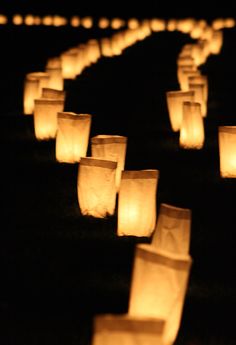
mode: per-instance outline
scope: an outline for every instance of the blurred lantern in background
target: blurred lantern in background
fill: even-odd
[[[64,79],[75,79],[76,77],[76,68],[77,62],[78,48],[72,48],[68,50],[61,54],[62,70],[62,75]]]
[[[171,125],[173,131],[179,131],[181,127],[183,115],[183,103],[187,101],[193,101],[194,99],[194,92],[192,91],[168,91],[166,94],[167,102],[169,117]]]
[[[12,19],[12,23],[15,25],[22,25],[24,21],[23,16],[19,14],[14,14],[16,15],[13,15]]]
[[[25,16],[24,21],[25,25],[30,26],[34,25],[34,16],[30,14],[29,14]]]
[[[91,115],[87,114],[77,114],[69,112],[58,113],[58,127],[56,139],[56,158],[59,162],[72,163],[79,162],[82,157],[86,157],[88,145],[90,131],[91,125]]]
[[[200,74],[190,75],[188,77],[188,85],[191,84],[203,84],[204,94],[204,99],[207,104],[208,98],[208,80],[207,76],[202,75],[199,73]]]
[[[151,30],[154,32],[164,31],[165,29],[166,23],[165,25],[165,20],[161,19],[153,18],[152,20],[151,18],[150,24]]]
[[[171,253],[154,249],[152,245],[137,245],[135,254],[131,285],[129,305],[129,313],[131,316],[148,317],[155,317],[166,322],[164,333],[164,344],[173,344],[177,336],[180,325],[187,286],[192,261],[190,255],[175,255]]]
[[[163,337],[165,321],[155,318],[149,318],[135,317],[127,315],[99,315],[95,317],[94,324],[93,336],[92,345],[165,345],[162,339]]]
[[[80,208],[82,214],[99,218],[104,218],[109,215],[113,215],[115,211],[116,199],[116,190],[115,181],[117,164],[118,163],[101,159],[86,157],[88,158],[81,158],[79,165],[78,180],[77,190],[78,192],[78,200]]]
[[[57,67],[53,68],[54,67],[46,67],[46,72],[49,76],[48,87],[54,89],[59,90],[63,90],[64,84],[62,73],[62,69],[61,67]]]
[[[23,111],[25,115],[32,115],[34,111],[34,102],[39,96],[39,81],[37,78],[29,77],[31,76],[26,76],[24,83],[24,95],[23,104],[24,108]]]
[[[111,20],[111,24],[110,24],[112,29],[117,30],[123,27],[125,23],[123,22],[125,21],[119,18],[114,18],[112,19]]]
[[[80,17],[78,16],[74,16],[72,17],[71,17],[70,21],[70,25],[73,27],[79,27],[80,25]]]
[[[219,142],[219,147],[220,169],[220,173],[221,177],[226,178],[236,178],[236,126],[221,126],[218,128]]]
[[[187,149],[201,149],[204,144],[204,127],[203,118],[201,114],[201,107],[200,103],[192,102],[183,102],[183,118],[180,130],[180,135],[179,139],[180,147]]]
[[[42,98],[50,99],[54,99],[61,100],[65,101],[66,93],[67,92],[59,90],[48,88],[43,88],[42,91]]]
[[[134,30],[132,29],[137,29],[139,26],[139,20],[136,18],[130,18],[129,20],[128,18],[128,22],[127,25],[129,29]]]
[[[116,181],[116,187],[118,192],[120,186],[121,174],[124,169],[125,165],[125,161],[127,144],[127,137],[115,135],[99,135],[92,138],[91,141],[92,156],[96,158],[96,157],[100,157],[107,160],[115,161],[117,162]]]
[[[109,27],[110,23],[109,19],[104,17],[103,17],[99,19],[98,23],[98,27],[101,29],[107,29]]]
[[[167,204],[161,203],[160,208],[157,224],[152,240],[151,245],[158,250],[162,250],[170,252],[174,254],[189,254],[190,241],[191,221],[191,210],[172,206]]]
[[[64,100],[48,99],[41,99],[35,99],[34,120],[34,125],[35,135],[38,140],[45,140],[52,139],[56,137],[57,127],[57,113],[63,111],[64,105]]]
[[[85,17],[81,18],[80,24],[82,24],[80,25],[86,29],[89,29],[93,27],[93,21],[92,17],[86,16],[88,17]]]
[[[111,46],[111,42],[110,38],[102,38],[100,42],[101,48],[101,54],[104,56],[109,57],[113,56],[113,54]]]
[[[167,32],[168,31],[172,31],[170,32],[177,30],[177,23],[178,23],[176,19],[169,19],[166,25]]]
[[[118,198],[118,235],[121,236],[127,235],[134,236],[150,236],[155,227],[156,221],[156,196],[159,174],[159,170],[142,170],[138,171],[122,171],[120,187]]]
[[[201,115],[204,117],[208,116],[207,115],[207,111],[206,94],[206,87],[205,83],[197,83],[193,82],[195,83],[189,83],[189,90],[193,91],[194,93],[194,102],[200,103],[201,107]]]
[[[214,30],[213,33],[212,37],[210,41],[210,47],[209,47],[211,54],[219,54],[221,50],[223,43],[223,32],[220,30]]]
[[[8,19],[6,15],[2,14],[0,14],[0,25],[4,25],[8,23]]]

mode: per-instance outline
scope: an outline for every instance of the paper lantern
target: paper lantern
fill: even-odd
[[[218,129],[219,143],[219,147],[220,169],[220,173],[221,177],[226,178],[236,178],[236,126],[221,126]]]
[[[142,170],[138,171],[122,171],[120,187],[118,198],[118,230],[117,232],[119,236],[127,235],[136,236],[150,236],[155,227],[156,219],[156,196],[159,174],[159,170]]]
[[[125,163],[126,152],[127,144],[127,137],[115,135],[99,135],[92,138],[91,141],[92,157],[101,157],[107,160],[115,161],[117,162],[116,181],[116,187],[118,191],[119,189],[121,177],[121,174],[124,169]]]
[[[201,113],[201,107],[200,103],[192,102],[183,102],[183,118],[180,131],[180,135],[179,139],[180,147],[187,149],[201,149],[204,144],[204,126],[203,119]]]
[[[112,19],[111,20],[111,28],[115,30],[117,30],[121,28],[123,25],[124,27],[124,21],[122,19],[118,18],[114,18]]]
[[[188,77],[188,84],[203,84],[204,94],[204,99],[206,103],[208,99],[208,80],[207,76],[201,75],[199,72],[198,74],[192,75],[190,74]]]
[[[181,76],[181,82],[180,86],[182,91],[188,91],[189,89],[189,78],[193,77],[197,76],[196,77],[200,75],[200,71],[198,70],[192,71],[194,70],[190,70],[183,68],[182,67]]]
[[[48,88],[43,88],[42,91],[42,98],[51,99],[55,99],[65,101],[66,93],[67,92],[59,90]]]
[[[87,29],[88,29],[92,28],[93,24],[93,20],[92,17],[86,16],[88,17],[85,17],[81,18],[81,26],[82,26]]]
[[[8,20],[7,16],[2,14],[0,14],[0,25],[4,25],[7,24]]]
[[[44,99],[36,99],[35,101],[34,118],[34,125],[35,135],[38,140],[44,140],[51,139],[56,137],[57,127],[57,114],[58,112],[62,112],[64,107],[64,101],[60,100]]]
[[[53,69],[62,68],[62,64],[61,57],[51,57],[53,58],[49,58],[47,61],[46,68]]]
[[[98,27],[101,29],[107,29],[109,27],[110,23],[109,19],[104,17],[103,17],[99,19],[98,23]]]
[[[138,245],[136,249],[131,284],[129,307],[129,313],[131,316],[148,317],[155,317],[166,321],[164,333],[164,343],[171,344],[175,341],[180,325],[190,269],[192,261],[190,255],[175,255],[171,253],[154,249],[151,245]]]
[[[137,29],[139,26],[139,20],[136,18],[132,18],[128,19],[127,25],[129,29],[134,30],[132,29]]]
[[[58,129],[56,139],[56,158],[59,162],[72,163],[79,162],[82,157],[86,157],[87,150],[91,125],[91,115],[87,114],[77,114],[69,112],[58,113]]]
[[[70,20],[70,25],[73,27],[79,27],[80,25],[80,17],[76,16],[73,16]]]
[[[155,18],[151,20],[150,25],[153,32],[155,32],[164,31],[165,29],[165,25],[166,25],[164,20]]]
[[[210,50],[211,54],[219,54],[221,50],[223,43],[223,32],[220,30],[215,30],[213,33],[212,37],[210,41]]]
[[[166,94],[167,102],[169,117],[171,125],[173,131],[178,131],[181,127],[183,115],[183,102],[188,101],[193,101],[194,99],[194,92],[192,91],[168,91]]]
[[[189,254],[190,241],[191,219],[191,210],[172,206],[167,204],[162,203],[160,206],[160,209],[158,217],[157,225],[153,236],[151,245],[155,248],[161,250],[167,251],[176,254]]]
[[[78,180],[77,190],[78,192],[78,200],[81,212],[84,215],[88,215],[99,218],[103,218],[109,215],[113,215],[115,211],[116,199],[116,191],[115,180],[116,174],[117,162],[114,162],[96,158],[86,157],[88,158],[81,158],[79,165]]]
[[[35,78],[28,77],[26,76],[24,83],[24,99],[23,101],[24,109],[23,111],[25,115],[29,115],[33,114],[34,110],[34,102],[39,96],[39,80]]]
[[[207,115],[207,106],[205,96],[206,98],[206,93],[204,83],[189,83],[189,90],[193,91],[194,93],[194,101],[198,103],[200,103],[201,107],[201,115],[204,117],[208,116]]]
[[[186,91],[189,90],[189,89],[186,77],[186,72],[192,73],[197,72],[197,68],[195,64],[193,65],[188,65],[178,66],[177,71],[177,77],[180,87],[180,88],[182,91]]]
[[[101,51],[102,55],[107,57],[111,57],[113,54],[111,47],[111,40],[108,38],[102,38],[100,42],[101,46]]]
[[[165,322],[162,320],[154,318],[145,318],[135,317],[127,315],[99,315],[95,317],[93,334],[92,345],[164,345],[163,336]]]
[[[62,68],[62,75],[64,79],[75,79],[76,75],[76,67],[77,61],[78,49],[76,48],[72,48],[67,51],[61,54]]]
[[[26,14],[24,21],[25,25],[30,26],[34,25],[34,19],[33,15],[29,14],[27,16]]]
[[[12,21],[14,25],[22,25],[23,23],[23,19],[22,15],[18,14],[14,14],[16,15],[13,15]]]
[[[46,72],[49,76],[48,87],[52,89],[61,90],[63,90],[64,83],[62,73],[62,68],[60,67],[53,68],[47,67],[46,70]]]

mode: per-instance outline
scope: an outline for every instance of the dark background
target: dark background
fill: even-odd
[[[55,160],[55,141],[37,142],[34,136],[32,117],[23,117],[22,112],[23,80],[26,72],[43,70],[48,57],[57,55],[62,51],[78,43],[85,42],[92,37],[98,38],[112,35],[112,30],[72,28],[18,27],[0,26],[1,53],[0,57],[1,75],[0,81],[1,161],[1,204],[2,224],[0,234],[1,285],[0,306],[1,325],[0,342],[5,345],[49,344],[53,345],[90,344],[93,317],[98,313],[122,313],[127,311],[134,249],[136,243],[150,241],[146,238],[116,238],[117,215],[103,220],[82,217],[78,205],[76,191],[77,165],[58,164]],[[182,151],[178,145],[178,136],[171,131],[165,100],[165,91],[178,89],[176,74],[176,57],[184,43],[193,42],[188,36],[177,32],[155,34],[125,51],[121,57],[103,58],[74,81],[66,81],[65,86],[67,93],[65,110],[93,114],[91,136],[103,133],[128,135],[128,145],[126,169],[159,169],[161,174],[157,196],[157,208],[163,202],[192,209],[193,215],[191,243],[190,251],[193,258],[193,263],[180,332],[176,344],[193,345],[235,345],[234,319],[235,301],[235,214],[236,183],[234,179],[220,179],[219,167],[217,129],[219,125],[235,124],[235,29],[225,29],[223,50],[220,55],[209,57],[202,70],[209,78],[208,116],[205,121],[206,142],[201,151]],[[7,4],[1,3],[0,12],[12,14],[22,11],[26,13],[47,13],[118,16],[163,17],[181,17],[192,15],[210,19],[215,15],[232,15],[231,7],[217,4],[209,15],[199,4],[188,10],[175,4],[162,8],[159,3],[150,1],[127,10],[122,3],[97,6],[84,5],[72,6],[70,2],[45,3],[21,1],[19,6],[16,1]]]

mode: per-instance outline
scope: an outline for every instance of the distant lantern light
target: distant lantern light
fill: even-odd
[[[125,161],[127,145],[127,137],[115,135],[97,135],[91,139],[91,143],[92,155],[94,158],[99,157],[103,158],[107,160],[115,161],[117,162],[116,181],[116,186],[117,190],[119,190],[121,178],[121,174],[124,169],[125,165]]]
[[[190,78],[192,78],[200,76],[200,71],[198,70],[190,70],[187,68],[186,70],[183,66],[181,73],[181,84],[180,86],[182,91],[188,91],[189,89],[189,82]]]
[[[194,99],[194,92],[192,91],[168,91],[166,94],[167,103],[170,122],[172,129],[172,130],[176,132],[180,130],[182,122],[183,116],[183,103],[186,101],[193,101]]]
[[[14,14],[16,15],[13,15],[12,21],[14,25],[22,25],[24,21],[23,17],[21,16],[23,15],[18,14]]]
[[[61,100],[65,101],[66,93],[65,91],[55,89],[47,88],[43,88],[42,91],[42,98],[50,99],[54,99]]]
[[[193,91],[194,93],[194,102],[200,103],[201,107],[201,113],[203,117],[206,117],[207,115],[207,108],[206,95],[204,83],[189,83],[189,90]]]
[[[116,199],[116,191],[115,180],[117,164],[116,162],[109,161],[101,159],[88,157],[86,158],[81,158],[79,165],[78,180],[77,190],[78,192],[78,200],[80,208],[82,214],[99,218],[104,218],[109,215],[113,215],[115,211]]]
[[[101,54],[104,56],[109,57],[113,56],[113,54],[111,46],[111,42],[110,38],[102,38],[100,42],[101,48]]]
[[[91,126],[91,115],[87,114],[77,114],[70,112],[63,112],[58,114],[58,129],[56,139],[56,158],[58,162],[72,163],[79,162],[82,157],[86,157],[89,139],[90,130]]]
[[[80,18],[79,16],[74,16],[72,17],[71,17],[70,21],[70,25],[73,27],[79,27],[80,25],[80,21],[81,23]]]
[[[221,177],[226,178],[236,178],[236,126],[221,126],[218,129],[219,143],[219,147],[220,169],[220,173]]]
[[[101,29],[107,29],[109,27],[110,23],[109,19],[104,17],[103,17],[99,19],[98,23],[98,27]]]
[[[46,72],[49,76],[48,87],[52,89],[61,90],[63,90],[64,84],[64,82],[62,74],[62,69],[61,67],[57,68],[59,67],[52,68],[54,67],[46,67]]]
[[[49,58],[47,61],[46,68],[61,68],[62,66],[62,64],[61,57],[51,57],[53,58]]]
[[[78,52],[78,48],[72,48],[67,51],[61,54],[62,68],[62,74],[64,79],[75,79],[76,77],[76,69]]]
[[[42,20],[42,24],[46,26],[52,26],[53,24],[53,16],[49,15],[47,15],[43,17]]]
[[[167,22],[166,27],[168,32],[169,31],[173,31],[177,30],[177,23],[178,23],[176,19],[169,19]]]
[[[215,54],[215,55],[219,54],[222,48],[223,42],[223,32],[220,30],[215,30],[212,35],[212,37],[210,41],[209,49],[211,54]]]
[[[124,21],[122,19],[118,18],[115,18],[111,19],[111,24],[110,24],[112,29],[117,30],[124,26]]]
[[[32,78],[28,76],[26,76],[24,83],[24,87],[23,106],[24,107],[23,111],[25,115],[32,115],[34,111],[34,102],[39,96],[39,80],[36,78]]]
[[[187,287],[192,261],[190,255],[177,255],[169,252],[157,250],[150,245],[137,245],[134,260],[131,284],[129,306],[129,315],[138,317],[152,317],[164,320],[166,321],[164,332],[164,344],[173,344],[177,336],[179,330]]]
[[[207,76],[199,74],[193,75],[189,75],[188,78],[188,84],[203,84],[204,86],[204,98],[207,103],[208,97],[208,80]]]
[[[34,16],[30,14],[28,14],[27,16],[26,14],[24,21],[25,25],[30,26],[34,25]]]
[[[178,82],[182,91],[187,91],[189,88],[187,81],[185,72],[197,72],[198,70],[195,64],[191,64],[193,65],[183,65],[178,66],[177,71],[177,76]]]
[[[8,20],[7,16],[3,14],[0,14],[0,25],[4,25],[7,24]]]
[[[81,18],[81,26],[82,26],[87,29],[89,29],[93,27],[93,21],[92,17],[86,16],[88,17],[85,17]]]
[[[154,32],[164,31],[166,25],[164,20],[156,18],[152,18],[154,19],[151,19],[150,24],[151,30]]]
[[[40,98],[42,93],[42,89],[45,87],[48,87],[49,76],[47,73],[43,72],[30,72],[32,73],[28,73],[25,77],[24,86],[24,96],[23,94],[24,102],[24,114],[29,115],[29,114],[33,114],[34,108],[34,103],[35,99]]]
[[[38,16],[34,16],[34,25],[38,25],[36,26],[41,25],[41,18]]]
[[[53,16],[53,18],[52,25],[56,27],[64,26],[67,25],[67,19],[65,17],[57,15]]]
[[[139,26],[139,20],[136,18],[130,18],[129,20],[128,18],[128,22],[127,25],[129,29],[134,30],[132,29],[137,29]]]
[[[50,99],[41,99],[35,99],[34,116],[34,125],[35,135],[38,140],[45,140],[52,139],[56,137],[57,127],[57,113],[63,111],[64,105],[64,101],[60,100]]]
[[[183,118],[180,131],[180,135],[179,139],[180,147],[187,149],[201,149],[204,144],[204,127],[203,118],[201,114],[201,107],[200,103],[192,102],[183,102]]]
[[[142,170],[138,171],[122,171],[120,187],[118,198],[118,228],[117,232],[119,236],[129,235],[130,236],[150,236],[155,227],[156,219],[156,196],[159,174],[159,170]]]
[[[157,224],[152,240],[151,244],[154,248],[177,254],[189,254],[190,243],[191,227],[191,210],[189,209],[181,208],[166,204],[162,203],[160,206],[160,209],[158,217]]]
[[[162,340],[164,332],[165,321],[160,319],[155,318],[151,318],[137,317],[125,314],[123,315],[96,315],[94,322],[94,329],[93,334],[92,345],[120,345],[124,344],[129,345],[164,345]]]
[[[224,28],[224,19],[222,18],[218,18],[214,20],[213,19],[212,26],[214,30],[220,30],[223,28]]]
[[[191,18],[187,18],[185,19],[179,20],[177,24],[177,30],[187,34],[188,33],[191,31],[195,24],[195,19]]]
[[[235,27],[236,23],[235,19],[233,18],[226,18],[224,22],[225,29],[226,28],[231,28]]]

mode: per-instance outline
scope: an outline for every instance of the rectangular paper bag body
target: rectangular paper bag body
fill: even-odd
[[[117,164],[116,162],[109,161],[87,157],[88,158],[81,158],[79,165],[78,180],[77,190],[78,192],[78,200],[81,211],[83,215],[88,215],[99,218],[103,218],[109,215],[113,215],[115,211],[116,199],[116,191],[115,180]]]
[[[190,256],[186,255],[176,255],[163,251],[157,251],[150,245],[137,245],[135,254],[132,278],[129,305],[129,314],[133,316],[146,317],[155,317],[166,321],[164,336],[166,342],[170,344],[174,342],[179,330],[184,302],[186,293],[190,270],[192,261]]]
[[[218,129],[219,150],[220,168],[220,173],[221,177],[226,178],[236,178],[236,126],[220,126]]]
[[[165,345],[162,340],[163,336],[164,326],[165,325],[164,321],[154,318],[145,318],[133,317],[126,314],[124,315],[104,315],[96,316],[94,323],[94,331],[92,345]]]
[[[117,191],[119,190],[121,178],[121,173],[124,169],[125,165],[125,161],[127,144],[127,137],[115,135],[99,135],[92,138],[91,141],[92,157],[102,157],[107,160],[117,161],[116,182]]]
[[[187,255],[189,252],[190,243],[191,221],[191,210],[182,208],[174,207],[174,206],[162,203],[160,207],[156,228],[153,236],[151,245],[156,249],[162,250],[176,254]]]
[[[91,121],[92,117],[88,114],[78,114],[66,112],[61,112],[63,113],[58,113],[58,127],[56,139],[56,158],[59,162],[72,163],[79,162],[82,157],[86,157],[88,145],[91,126]]]
[[[156,196],[159,174],[159,170],[142,170],[138,171],[123,171],[121,181],[118,199],[118,235],[121,236],[125,235],[140,236],[150,236],[155,227],[156,221]]]

